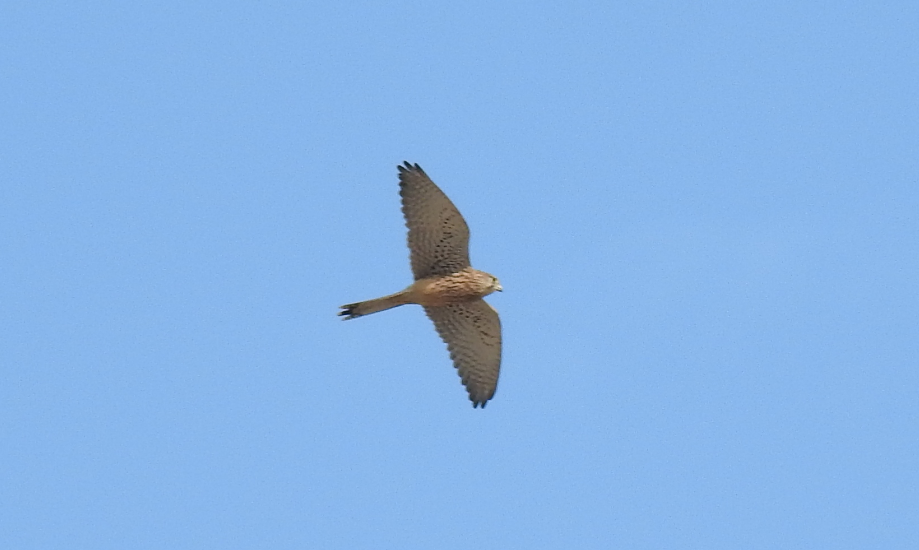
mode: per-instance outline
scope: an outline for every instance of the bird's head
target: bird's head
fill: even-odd
[[[503,288],[499,281],[497,277],[491,276],[492,282],[492,283],[491,287],[492,291],[503,291]]]
[[[476,270],[472,270],[474,283],[473,283],[479,296],[483,297],[496,291],[500,291],[504,290],[497,277],[483,271]]]

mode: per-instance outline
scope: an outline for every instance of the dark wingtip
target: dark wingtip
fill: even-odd
[[[403,164],[397,166],[400,173],[411,171],[418,171],[424,174],[424,171],[417,162],[413,164],[407,161],[403,161]]]

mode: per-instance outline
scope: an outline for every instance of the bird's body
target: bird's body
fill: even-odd
[[[380,298],[342,306],[341,315],[351,319],[407,304],[416,304],[428,307],[437,307],[479,299],[497,290],[494,285],[495,277],[470,267],[449,275],[424,278],[416,281],[401,292]]]
[[[406,163],[399,170],[403,211],[409,231],[408,239],[414,282],[401,292],[372,300],[345,305],[339,313],[347,320],[407,304],[421,304],[450,351],[451,356],[475,407],[484,406],[495,393],[501,361],[501,329],[497,312],[481,298],[502,288],[496,276],[471,268],[468,251],[469,229],[459,211],[417,164]]]

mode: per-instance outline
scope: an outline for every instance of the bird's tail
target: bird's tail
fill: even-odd
[[[378,312],[406,304],[413,303],[409,298],[409,293],[406,289],[401,292],[379,298],[341,306],[341,311],[337,315],[344,316],[346,320]]]

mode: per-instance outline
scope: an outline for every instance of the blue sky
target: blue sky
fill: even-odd
[[[226,548],[745,548],[918,548],[919,536],[919,4],[912,2],[682,2],[461,3],[7,2],[0,9],[0,519],[0,547],[21,549]],[[484,411],[471,408],[445,349],[419,307],[405,307],[343,324],[336,306],[400,290],[411,281],[395,168],[403,160],[420,163],[457,204],[471,227],[473,264],[500,277],[506,291],[488,299],[502,314],[505,348],[499,393]]]

